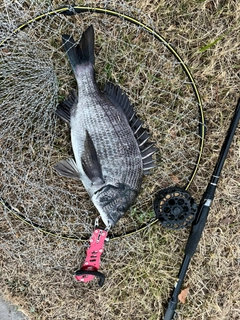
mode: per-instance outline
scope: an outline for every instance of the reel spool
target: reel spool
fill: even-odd
[[[167,228],[174,229],[179,229],[184,228],[190,225],[194,219],[197,212],[198,207],[194,200],[189,193],[185,190],[181,188],[177,187],[169,187],[157,193],[154,202],[154,210],[157,218],[162,225]]]

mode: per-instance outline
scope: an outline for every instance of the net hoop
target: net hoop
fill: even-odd
[[[31,19],[22,23],[17,27],[4,39],[0,43],[0,48],[2,47],[19,32],[31,25],[49,16],[52,16],[60,14],[67,16],[71,16],[76,14],[89,13],[95,13],[108,15],[116,17],[120,19],[125,20],[142,28],[157,39],[160,42],[171,52],[180,64],[190,82],[197,101],[200,116],[199,123],[199,151],[194,168],[187,184],[183,189],[188,190],[197,172],[203,151],[204,142],[206,130],[205,129],[205,122],[203,108],[201,98],[197,86],[189,69],[175,49],[157,32],[149,26],[133,17],[123,13],[110,9],[99,7],[93,7],[86,5],[75,5],[73,6],[63,6],[38,15]],[[49,231],[42,226],[34,223],[25,218],[18,209],[11,206],[7,201],[0,197],[0,201],[1,205],[16,217],[28,225],[44,233],[55,237],[59,237],[66,240],[83,241],[88,241],[90,238],[83,238],[73,237],[66,235],[60,235],[51,231]],[[124,234],[112,236],[108,239],[112,240],[132,235],[137,232],[143,231],[158,222],[158,219],[154,218],[138,228],[130,231]]]

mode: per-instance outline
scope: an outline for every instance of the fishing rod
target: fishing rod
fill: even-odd
[[[178,279],[174,289],[165,314],[164,320],[172,320],[175,314],[175,310],[178,302],[178,297],[189,265],[190,261],[194,254],[201,237],[204,227],[206,223],[211,204],[212,203],[219,178],[222,169],[226,158],[234,135],[240,118],[240,97],[237,104],[237,105],[226,136],[220,152],[220,154],[209,183],[204,193],[200,202],[196,216],[192,224],[191,230],[187,242],[185,249],[185,255],[179,272]]]

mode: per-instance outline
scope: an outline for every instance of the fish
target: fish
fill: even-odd
[[[71,141],[74,157],[66,160],[62,160],[55,164],[54,168],[60,176],[81,180],[93,203],[107,228],[113,227],[126,212],[134,202],[141,189],[143,175],[150,173],[155,164],[152,156],[158,150],[149,140],[150,136],[144,128],[143,123],[135,114],[133,106],[128,97],[119,86],[110,82],[106,82],[104,90],[100,90],[95,79],[94,32],[92,24],[83,32],[80,42],[76,43],[71,35],[62,35],[62,41],[77,83],[77,92],[72,90],[69,96],[57,105],[56,115],[70,125]]]

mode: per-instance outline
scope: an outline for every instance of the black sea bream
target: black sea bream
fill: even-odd
[[[77,82],[78,94],[72,92],[70,96],[58,105],[56,114],[71,125],[71,139],[75,160],[71,159],[60,161],[54,166],[60,175],[81,180],[95,206],[99,212],[103,221],[107,227],[114,226],[119,219],[124,215],[140,191],[143,174],[148,172],[154,166],[152,155],[157,149],[148,140],[149,136],[142,127],[142,121],[137,118],[128,98],[118,86],[107,82],[103,94],[99,89],[95,81],[94,66],[94,31],[92,25],[83,33],[80,43],[76,44],[70,35],[62,35],[63,44],[69,59]]]

